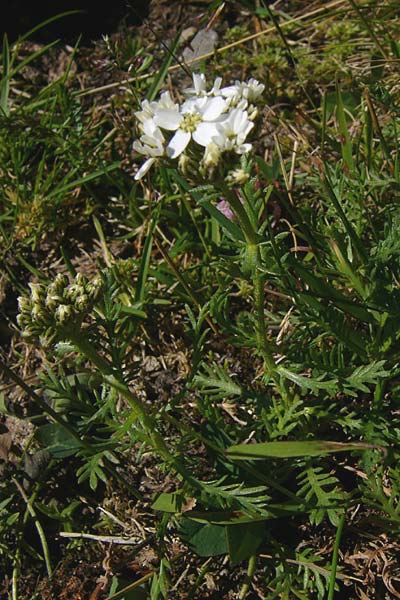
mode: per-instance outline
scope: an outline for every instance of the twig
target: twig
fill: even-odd
[[[70,532],[60,531],[59,536],[65,538],[78,539],[82,539],[118,545],[128,545],[135,546],[134,550],[139,550],[148,545],[149,545],[154,538],[154,534],[151,535],[143,541],[138,543],[137,539],[131,538],[126,538],[118,536],[104,535],[105,536],[79,532]]]

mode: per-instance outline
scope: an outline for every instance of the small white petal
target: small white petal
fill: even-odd
[[[254,126],[254,123],[251,121],[247,121],[245,128],[242,133],[243,133],[244,139],[245,139],[251,130]]]
[[[243,130],[246,125],[247,119],[247,112],[243,111],[240,109],[236,109],[232,111],[232,123],[233,131],[237,134]]]
[[[164,129],[174,131],[178,128],[184,116],[176,111],[168,109],[161,109],[156,112],[154,117],[154,121],[156,125]]]
[[[197,95],[201,95],[202,92],[205,92],[206,86],[206,80],[204,74],[193,74],[193,80],[195,92]]]
[[[204,120],[207,121],[212,121],[218,118],[223,112],[226,108],[226,104],[225,100],[221,97],[215,97],[207,100],[206,104],[202,108],[201,112]]]
[[[160,100],[157,102],[151,102],[152,107],[154,104],[154,110],[155,114],[158,110],[165,109],[169,109],[175,111],[173,112],[178,112],[179,110],[179,106],[176,102],[175,104],[172,99],[169,91],[164,91],[166,92],[161,93]]]
[[[221,132],[220,132],[213,136],[212,141],[213,142],[221,149],[224,149],[226,139],[225,135]]]
[[[217,77],[214,82],[213,86],[210,92],[210,95],[216,95],[214,96],[220,95],[221,91],[220,89],[222,81],[222,77]]]
[[[143,178],[143,177],[149,170],[155,161],[155,158],[149,158],[140,168],[135,175],[134,180],[139,180]]]
[[[195,142],[200,145],[205,147],[209,145],[213,139],[218,133],[216,126],[212,123],[200,122],[195,130],[192,135]]]
[[[144,133],[150,136],[152,136],[157,129],[158,129],[155,123],[153,118],[150,118],[143,122],[142,129]]]
[[[154,112],[151,105],[147,99],[146,99],[142,101],[141,106],[141,110],[134,113],[137,119],[142,123],[143,123],[154,115]]]
[[[237,94],[237,90],[236,86],[232,85],[233,86],[227,86],[221,89],[220,91],[223,96],[227,97],[231,97],[236,95]]]
[[[191,134],[180,129],[178,129],[170,141],[167,147],[167,155],[172,159],[176,158],[184,151],[188,144],[191,138]]]
[[[135,140],[132,145],[133,150],[137,152],[142,154],[145,153],[143,148],[143,144],[138,140]]]

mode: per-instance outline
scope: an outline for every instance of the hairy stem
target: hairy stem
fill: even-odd
[[[261,271],[261,256],[257,238],[257,233],[250,220],[245,208],[240,200],[232,190],[223,185],[223,191],[231,206],[239,222],[245,237],[247,244],[247,259],[248,265],[251,270],[253,283],[256,321],[256,332],[257,346],[263,358],[265,370],[280,388],[280,383],[278,375],[276,371],[276,365],[270,345],[268,342],[264,311],[264,280]]]

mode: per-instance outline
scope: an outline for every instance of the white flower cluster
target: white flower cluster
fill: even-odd
[[[218,77],[215,81],[211,89],[207,92],[205,75],[201,74],[193,74],[193,87],[184,90],[186,98],[182,104],[174,102],[169,92],[162,93],[159,100],[150,102],[145,99],[141,104],[141,110],[135,113],[138,120],[141,133],[140,138],[133,143],[134,150],[148,158],[135,175],[136,180],[141,179],[156,161],[162,159],[176,159],[191,155],[196,159],[199,148],[202,152],[201,165],[206,168],[215,168],[224,152],[233,152],[240,155],[249,152],[253,146],[245,140],[253,127],[257,111],[253,103],[257,101],[263,92],[265,86],[254,79],[244,82],[236,81],[234,85],[221,88],[222,79]]]

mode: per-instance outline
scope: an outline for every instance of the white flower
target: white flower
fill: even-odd
[[[180,113],[170,109],[161,109],[157,111],[154,117],[154,121],[157,126],[170,131],[176,131],[167,146],[166,150],[167,156],[173,159],[178,157],[186,148],[192,138],[198,144],[205,147],[211,142],[212,138],[217,132],[215,122],[226,109],[226,102],[220,97],[209,98],[207,97],[194,97],[185,101],[181,108]]]
[[[165,155],[165,139],[160,129],[155,125],[154,120],[151,118],[144,121],[142,128],[144,133],[140,138],[133,143],[133,149],[139,153],[148,157],[148,158],[135,175],[135,180],[139,180],[144,176],[154,163],[156,159]]]
[[[193,88],[186,88],[184,91],[185,94],[189,96],[195,96],[199,97],[208,96],[220,96],[220,88],[222,81],[222,77],[217,77],[214,82],[212,89],[207,93],[206,86],[206,79],[204,74],[200,73],[201,74],[193,74]]]
[[[168,91],[161,93],[160,100],[156,102],[157,101],[153,101],[151,104],[155,113],[157,110],[162,109],[168,109],[172,110],[179,111],[179,104],[174,102],[172,99],[169,91]]]
[[[257,107],[254,105],[252,104],[247,107],[248,117],[251,121],[255,120],[258,115],[259,112]]]
[[[254,102],[258,100],[262,94],[265,88],[265,85],[259,82],[256,79],[252,78],[247,82],[242,83],[242,95],[250,102]]]
[[[171,110],[178,112],[179,110],[179,105],[173,102],[169,91],[167,91],[162,93],[159,100],[150,102],[146,99],[142,101],[141,106],[141,110],[134,113],[136,117],[143,126],[146,121],[153,119],[158,110],[162,109],[166,109]]]
[[[134,113],[136,118],[138,119],[141,124],[145,123],[146,121],[150,119],[154,116],[154,112],[150,103],[147,99],[146,99],[141,102],[141,110]]]
[[[218,134],[211,139],[222,151],[234,151],[238,154],[243,154],[248,152],[253,146],[249,143],[245,143],[248,134],[254,126],[254,123],[249,120],[247,111],[237,108],[230,111],[224,121],[216,124],[216,127]]]
[[[265,88],[264,84],[259,83],[256,79],[253,78],[246,82],[235,81],[234,85],[225,87],[220,90],[222,96],[226,98],[230,106],[243,109],[243,110],[247,108],[249,102],[255,102],[261,95]]]
[[[132,148],[147,158],[135,176],[135,180],[140,180],[156,161],[165,157],[171,159],[179,158],[180,170],[186,170],[193,161],[193,153],[184,151],[189,147],[190,151],[196,144],[205,149],[200,165],[201,169],[211,170],[221,162],[222,152],[234,152],[240,155],[249,152],[253,146],[245,141],[249,133],[254,126],[253,120],[257,117],[257,109],[254,104],[263,92],[265,86],[254,79],[244,82],[236,81],[233,85],[221,88],[222,78],[216,78],[210,90],[208,90],[205,74],[193,74],[193,87],[184,90],[187,99],[181,104],[175,103],[168,91],[163,93],[157,101],[144,100],[139,111],[135,113],[139,123],[140,137],[134,143]],[[232,180],[243,180],[243,172],[233,171]]]

